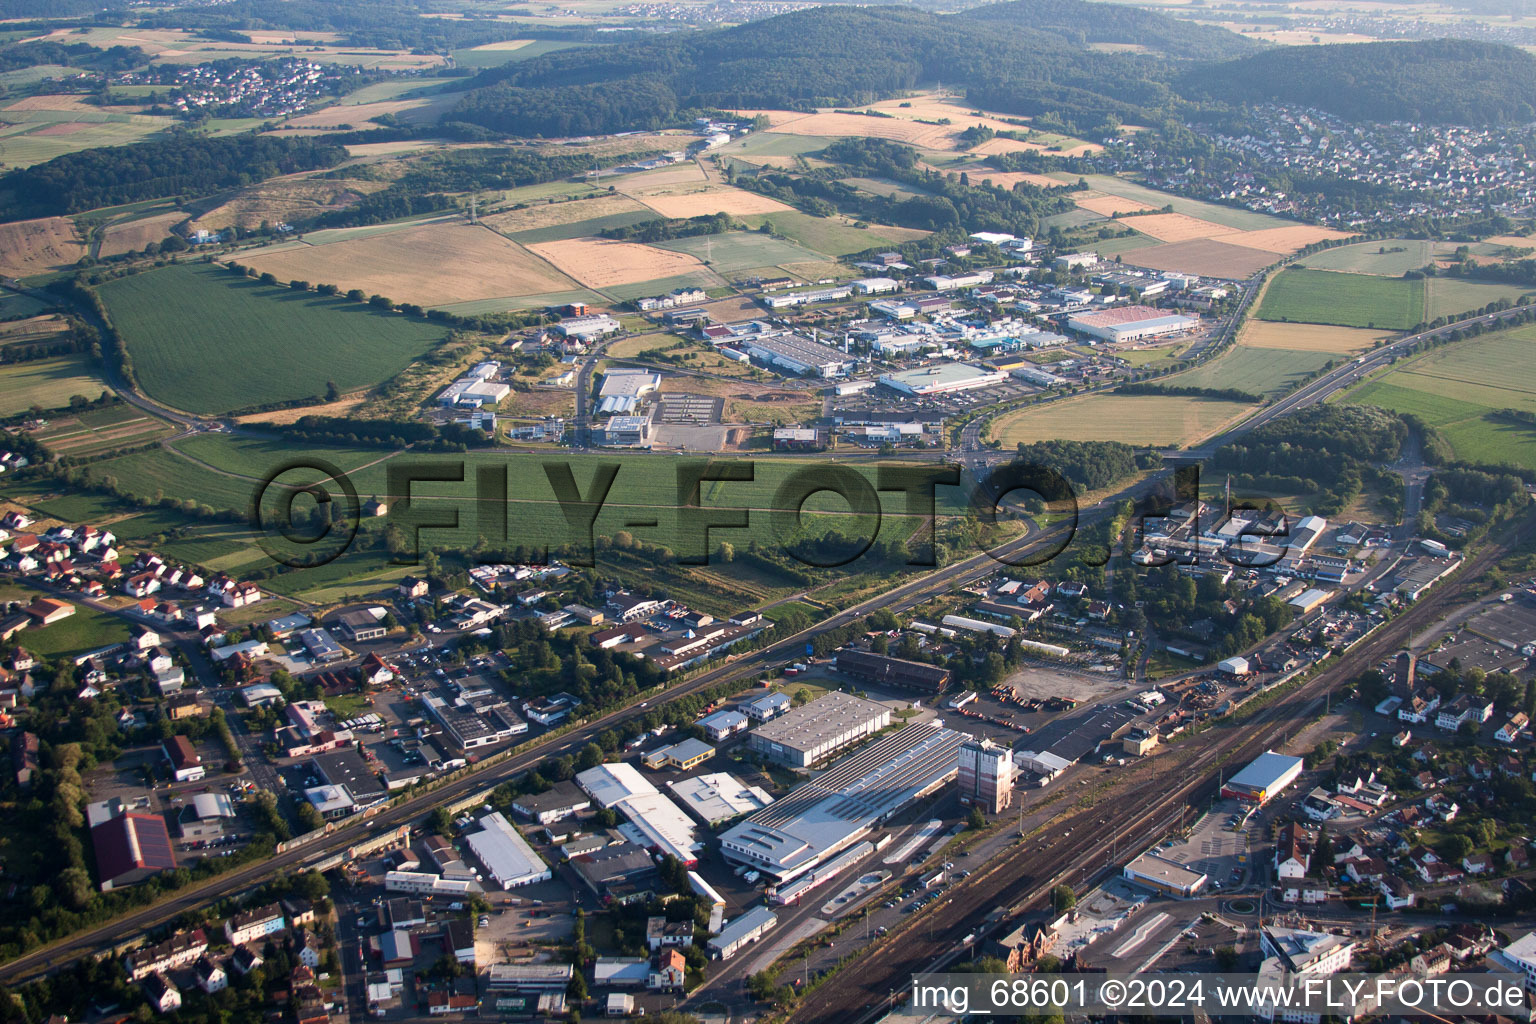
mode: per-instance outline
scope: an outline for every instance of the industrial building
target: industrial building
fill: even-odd
[[[776,691],[747,699],[739,705],[740,710],[755,722],[765,722],[789,711],[792,703],[788,694]]]
[[[677,802],[708,826],[713,827],[738,816],[760,810],[773,802],[772,796],[759,787],[748,785],[729,773],[713,773],[666,783]]]
[[[1149,851],[1132,860],[1125,866],[1123,874],[1126,879],[1171,895],[1186,897],[1193,896],[1203,888],[1208,880],[1208,876],[1170,860],[1157,856],[1155,852]]]
[[[662,747],[646,755],[644,761],[647,767],[653,769],[670,768],[682,771],[688,771],[708,760],[714,755],[714,748],[703,741],[692,737],[688,737],[676,743]]]
[[[885,705],[855,697],[840,691],[833,691],[766,724],[748,734],[747,747],[774,760],[798,767],[809,767],[839,749],[877,732],[890,724],[891,710]]]
[[[738,732],[746,731],[750,723],[746,715],[739,711],[729,710],[722,710],[699,719],[696,724],[705,731],[706,736],[716,743]]]
[[[824,773],[721,835],[721,851],[726,860],[768,873],[781,882],[794,880],[856,843],[882,821],[951,780],[957,772],[958,750],[972,736],[930,722],[911,725],[845,758]]]
[[[671,855],[690,866],[697,862],[697,851],[702,845],[698,830],[685,812],[673,801],[658,790],[631,765],[623,762],[599,765],[576,775],[576,783],[601,806],[619,811],[629,820],[621,829],[637,846]]]
[[[504,889],[509,889],[548,880],[552,877],[550,869],[515,828],[499,811],[480,818],[481,830],[467,835],[466,841],[470,849],[486,868],[487,875]]]
[[[1048,752],[1020,751],[1015,758],[1015,767],[1020,770],[1028,771],[1040,777],[1042,784],[1053,780],[1058,777],[1070,767],[1072,762],[1056,754]]]
[[[741,346],[750,356],[776,368],[795,374],[831,378],[845,375],[854,365],[853,360],[835,348],[793,333],[786,332],[741,339]]]
[[[512,801],[512,810],[541,824],[550,824],[574,816],[591,807],[591,799],[572,783],[567,781],[557,783],[544,793],[520,795]]]
[[[600,443],[605,446],[617,447],[649,448],[651,441],[651,424],[648,417],[632,415],[621,415],[610,418],[600,429]]]
[[[806,291],[764,295],[761,299],[764,305],[771,309],[778,309],[848,298],[852,293],[851,286],[836,286]]]
[[[994,743],[988,739],[966,741],[959,749],[957,765],[957,786],[960,801],[964,804],[979,807],[990,814],[997,814],[1009,807],[1012,799],[1014,770],[1011,748]]]
[[[588,340],[619,331],[622,325],[615,318],[605,315],[595,315],[564,320],[554,325],[552,329],[564,337]]]
[[[778,917],[765,906],[759,906],[747,911],[726,924],[718,935],[708,940],[708,949],[718,958],[727,960],[742,948],[756,941],[778,924]]]
[[[598,392],[597,414],[602,415],[628,415],[633,413],[642,397],[657,390],[661,382],[661,374],[650,371],[630,368],[615,368],[605,373]]]
[[[100,888],[104,892],[134,884],[176,866],[171,840],[164,818],[160,814],[122,813],[90,829]]]
[[[1221,791],[1223,797],[1234,798],[1247,802],[1263,805],[1282,791],[1300,775],[1304,760],[1271,751],[1267,751],[1247,765],[1224,784]]]
[[[845,650],[838,652],[834,664],[838,671],[867,682],[918,690],[928,693],[939,693],[949,684],[950,672],[939,666],[860,651]]]
[[[982,368],[963,363],[943,363],[879,376],[879,383],[903,394],[918,396],[953,393],[991,386],[1005,382],[1009,374],[999,370]]]
[[[1070,329],[1113,343],[1129,342],[1186,331],[1198,326],[1199,319],[1181,314],[1174,314],[1143,305],[1129,305],[1100,311],[1075,314],[1068,317],[1066,323]]]

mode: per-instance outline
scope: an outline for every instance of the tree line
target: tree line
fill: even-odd
[[[251,134],[212,138],[176,131],[125,146],[100,147],[63,155],[35,166],[15,169],[0,175],[0,221],[72,214],[98,208],[172,196],[188,198],[251,184],[273,177],[332,167],[348,158],[345,147],[323,138],[281,138]]]

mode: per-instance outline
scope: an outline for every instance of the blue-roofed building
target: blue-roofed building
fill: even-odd
[[[281,639],[285,638],[298,630],[308,628],[313,620],[308,616],[302,613],[295,613],[270,620],[264,625],[276,638]]]
[[[771,692],[747,700],[739,705],[739,710],[753,720],[759,722],[764,722],[787,712],[791,706],[791,698],[783,692]]]
[[[699,720],[696,724],[703,728],[711,741],[718,742],[733,734],[746,730],[750,723],[746,715],[738,711],[727,710],[717,712]]]
[[[326,629],[305,629],[298,634],[300,640],[313,660],[322,663],[333,661],[345,656],[345,651],[333,635]]]

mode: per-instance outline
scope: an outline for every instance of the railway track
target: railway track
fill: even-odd
[[[1343,654],[1333,665],[1240,723],[1213,727],[1151,760],[1151,768],[1089,795],[1092,801],[1054,820],[951,889],[949,896],[911,918],[806,997],[789,1018],[793,1022],[855,1024],[879,1018],[899,1001],[914,976],[969,958],[985,936],[1012,924],[1042,903],[1058,883],[1077,887],[1112,867],[1114,851],[1141,849],[1167,832],[1173,823],[1214,796],[1220,787],[1216,772],[1228,763],[1242,763],[1269,749],[1317,710],[1330,689],[1377,664],[1467,596],[1472,583],[1523,539],[1534,524],[1528,517],[1512,524],[1461,568],[1456,577]]]

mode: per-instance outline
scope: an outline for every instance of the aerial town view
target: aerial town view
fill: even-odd
[[[1536,9],[1524,0],[933,0],[862,5],[811,0],[218,0],[0,0],[0,1024],[274,1024],[623,1018],[655,1024],[1145,1020],[1493,1024],[1530,1019],[1536,960]]]

